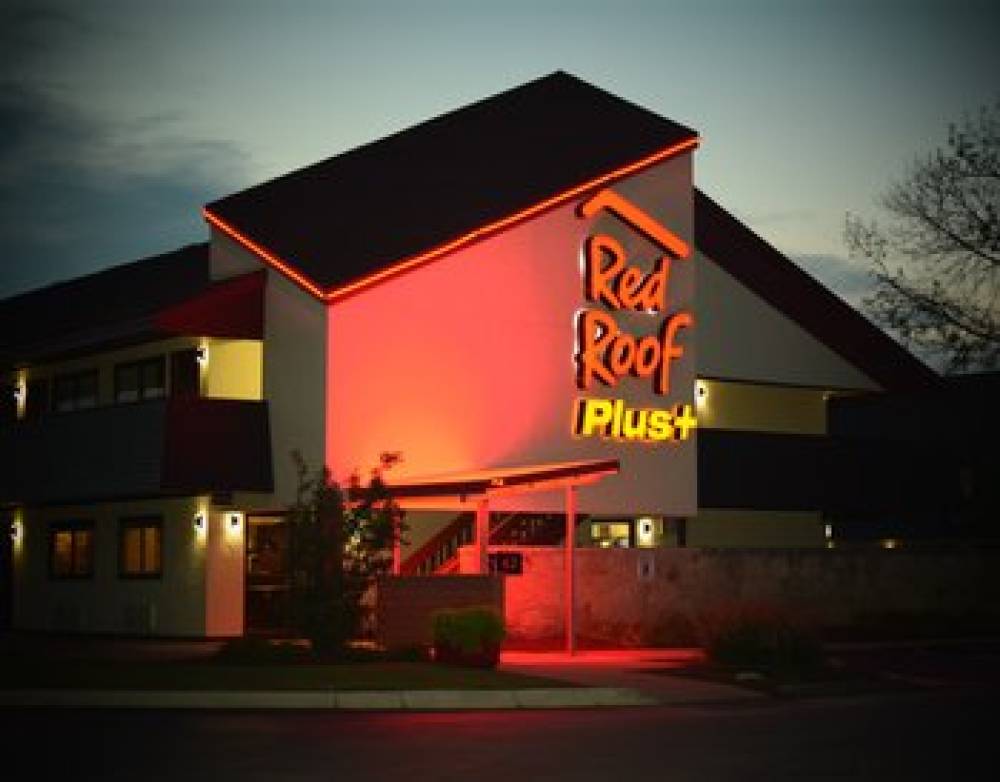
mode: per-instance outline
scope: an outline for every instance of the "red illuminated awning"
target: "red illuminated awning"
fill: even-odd
[[[545,491],[568,485],[581,485],[595,482],[601,478],[616,474],[620,471],[620,462],[616,459],[594,460],[550,463],[517,467],[503,467],[417,478],[402,479],[388,482],[388,490],[395,499],[458,498],[463,500],[508,491]]]

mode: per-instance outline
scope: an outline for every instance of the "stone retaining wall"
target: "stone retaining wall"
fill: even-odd
[[[696,643],[705,624],[733,612],[760,610],[786,613],[821,627],[849,626],[879,615],[930,615],[940,617],[991,617],[1000,623],[1000,549],[657,549],[579,549],[576,553],[577,630],[580,637],[625,644]],[[513,640],[535,640],[562,636],[563,552],[561,548],[525,547],[496,547],[495,551],[521,551],[523,559],[523,574],[505,577],[506,611],[509,637]]]

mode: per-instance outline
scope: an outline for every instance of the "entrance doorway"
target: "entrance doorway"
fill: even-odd
[[[247,516],[246,558],[246,597],[245,602],[246,630],[247,634],[270,635],[279,635],[287,632],[289,625],[289,602],[290,582],[289,559],[289,525],[283,516]]]

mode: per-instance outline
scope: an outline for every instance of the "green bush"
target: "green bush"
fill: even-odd
[[[824,661],[823,648],[816,636],[805,626],[786,617],[761,615],[735,617],[715,627],[707,643],[707,653],[710,660],[726,666],[754,668],[774,672],[803,671],[821,667]]]
[[[469,654],[490,652],[497,649],[505,636],[504,620],[492,608],[484,607],[442,611],[435,613],[433,620],[433,636],[435,649],[447,648]]]

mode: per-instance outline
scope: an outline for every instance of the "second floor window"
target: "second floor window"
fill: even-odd
[[[70,375],[56,376],[53,385],[53,409],[57,412],[65,412],[96,407],[98,402],[98,370],[91,370]]]
[[[115,366],[115,402],[131,402],[148,399],[162,398],[166,395],[165,359],[161,356],[150,359],[122,364]]]

